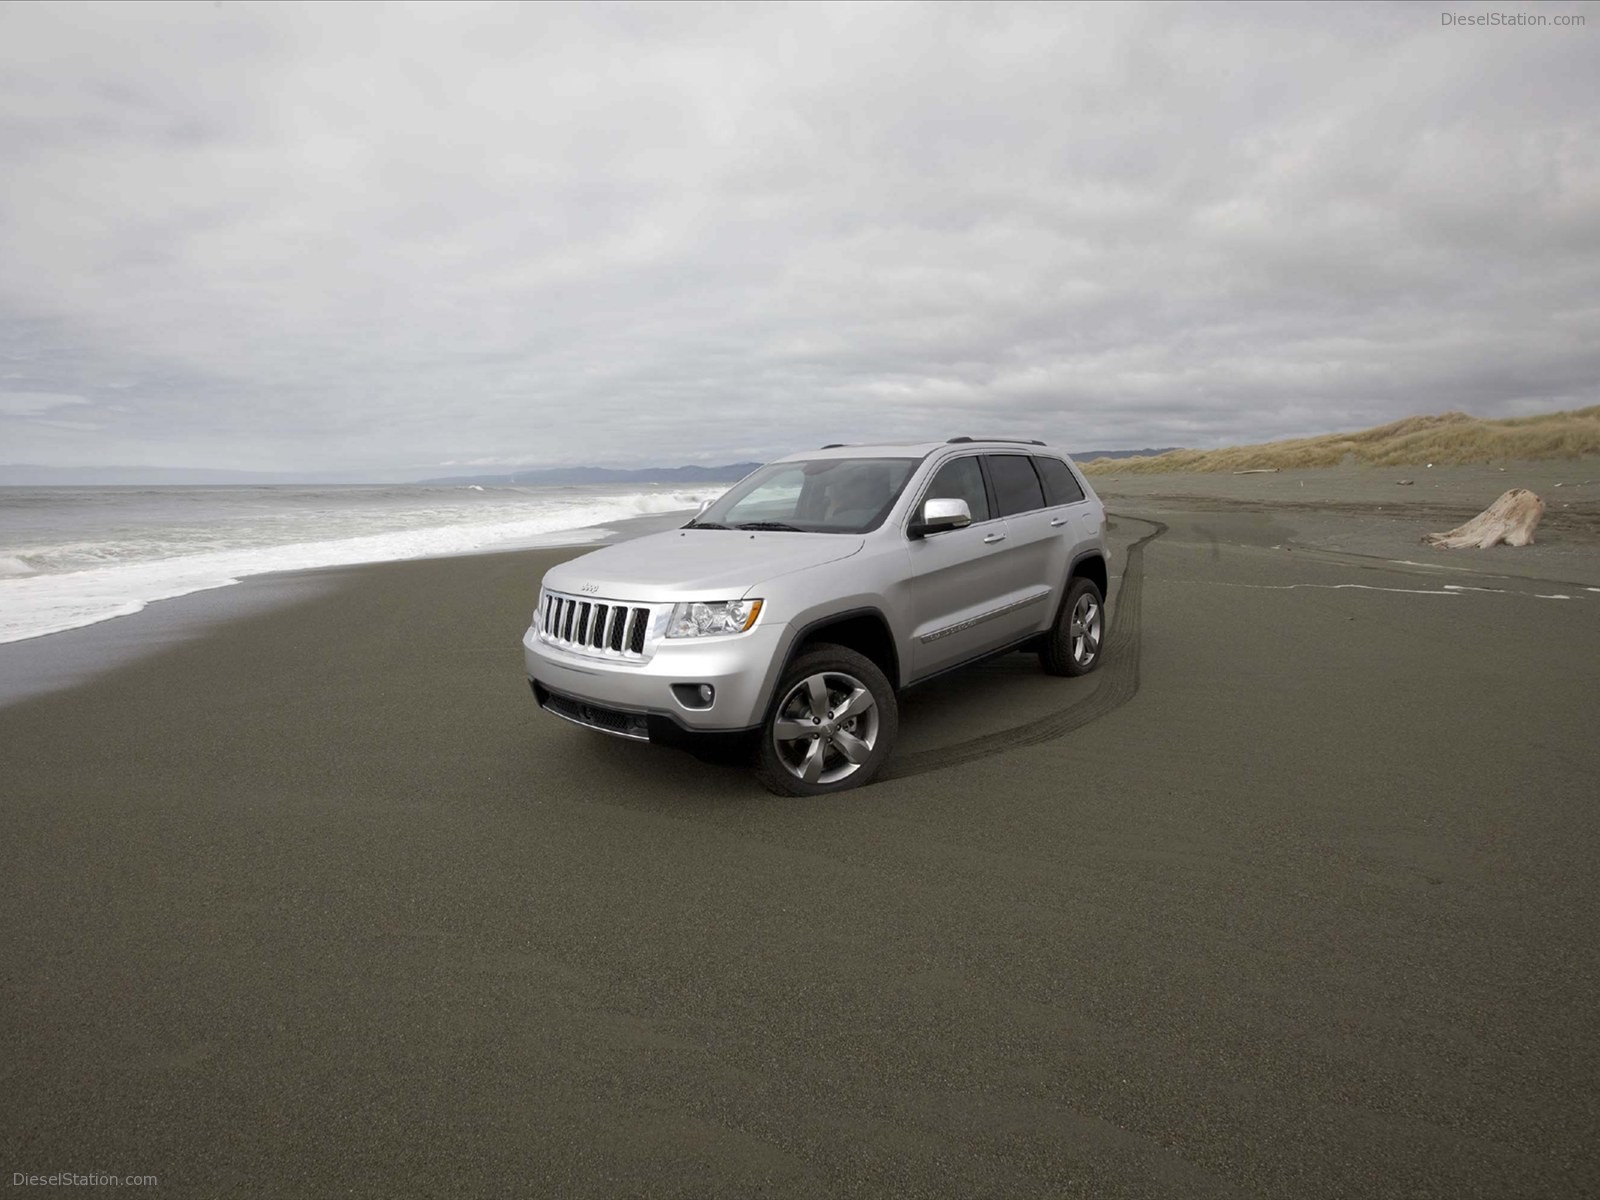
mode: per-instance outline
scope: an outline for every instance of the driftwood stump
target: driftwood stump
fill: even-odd
[[[1544,501],[1527,489],[1514,488],[1507,491],[1487,509],[1471,520],[1448,532],[1428,534],[1423,540],[1436,547],[1453,549],[1462,548],[1490,548],[1503,540],[1508,546],[1524,546],[1534,542],[1533,533],[1545,509]]]

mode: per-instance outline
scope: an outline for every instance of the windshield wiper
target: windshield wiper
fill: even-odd
[[[741,523],[735,527],[740,530],[803,532],[805,531],[795,526],[782,522],[764,521]]]
[[[713,522],[709,522],[691,521],[682,528],[689,529],[702,529],[725,530],[731,528],[725,525]]]

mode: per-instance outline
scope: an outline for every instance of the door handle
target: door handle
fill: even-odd
[[[1003,533],[992,533],[983,538],[984,544],[993,544],[1005,540],[1006,535]]]
[[[1050,522],[1051,527],[1059,527],[1069,523],[1070,518],[1066,517],[1055,517]]]

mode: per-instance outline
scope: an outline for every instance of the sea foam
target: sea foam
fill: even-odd
[[[151,602],[230,585],[250,576],[277,572],[528,547],[576,544],[594,539],[603,524],[650,514],[689,510],[714,490],[699,492],[666,491],[612,495],[525,496],[474,510],[446,507],[405,512],[411,527],[352,534],[351,530],[377,519],[336,513],[293,514],[234,528],[214,527],[202,538],[161,537],[65,541],[23,548],[0,546],[0,643],[19,641],[135,613]],[[386,512],[381,523],[394,524],[398,515]],[[315,536],[338,532],[346,536]]]

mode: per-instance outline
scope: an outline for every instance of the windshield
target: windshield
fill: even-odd
[[[884,522],[920,459],[910,458],[832,458],[808,461],[772,463],[751,474],[717,500],[687,527],[783,530],[826,533],[865,533]]]

